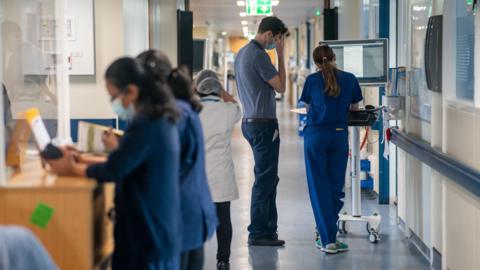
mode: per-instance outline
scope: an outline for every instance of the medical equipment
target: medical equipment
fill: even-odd
[[[367,127],[372,126],[379,117],[379,112],[384,108],[382,107],[376,108],[367,104],[366,109],[357,111],[351,111],[349,114],[348,125],[353,127],[352,138],[351,171],[352,205],[352,214],[344,213],[339,215],[338,227],[340,234],[347,234],[347,222],[366,222],[367,231],[369,235],[369,241],[372,243],[376,243],[380,238],[380,227],[382,216],[376,212],[371,215],[367,216],[362,215],[361,206],[361,190],[360,167],[360,127]]]

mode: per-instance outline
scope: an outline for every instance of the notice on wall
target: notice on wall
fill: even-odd
[[[350,46],[345,46],[344,49],[344,58],[343,56],[344,64],[344,70],[346,70],[352,73],[357,77],[362,77],[364,76],[364,72],[363,67],[364,66],[363,59],[363,46],[359,45],[354,45]]]
[[[38,203],[33,212],[30,219],[30,222],[35,225],[43,229],[47,227],[51,220],[53,216],[54,212],[54,208],[46,204],[42,203]]]

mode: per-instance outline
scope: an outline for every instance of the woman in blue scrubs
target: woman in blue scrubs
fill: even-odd
[[[343,206],[345,176],[349,150],[348,139],[348,128],[347,123],[349,110],[358,108],[357,104],[363,99],[359,83],[353,74],[339,70],[335,66],[335,55],[329,45],[321,45],[313,51],[313,59],[319,71],[307,77],[300,100],[307,105],[307,117],[304,135],[304,151],[307,177],[310,199],[317,227],[320,237],[316,242],[316,246],[326,253],[335,253],[348,250],[348,245],[340,242],[336,239],[338,230],[337,225],[338,215]]]
[[[180,179],[181,211],[183,222],[183,237],[181,247],[181,270],[203,270],[204,258],[204,251],[203,247],[206,240],[210,238],[216,230],[217,224],[216,212],[207,182],[205,164],[205,150],[203,132],[198,114],[202,107],[200,102],[194,94],[191,80],[187,72],[177,69],[173,70],[167,56],[159,51],[151,50],[142,53],[137,57],[141,62],[155,70],[155,78],[159,84],[169,86],[176,99],[177,106],[180,111],[181,115],[178,125],[181,149]]]
[[[180,247],[181,225],[179,184],[180,146],[175,122],[179,114],[175,106],[174,99],[169,90],[156,83],[149,68],[139,64],[137,60],[130,58],[120,58],[111,64],[105,75],[108,92],[111,97],[113,109],[123,120],[130,120],[130,124],[119,144],[118,148],[111,153],[106,162],[93,165],[88,165],[75,162],[73,157],[74,153],[64,150],[63,158],[49,162],[53,170],[62,175],[73,175],[94,178],[100,183],[115,182],[115,224],[114,233],[115,247],[113,255],[112,269],[145,270],[178,270]]]

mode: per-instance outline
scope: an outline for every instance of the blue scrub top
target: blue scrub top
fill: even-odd
[[[217,223],[216,209],[213,203],[207,180],[205,165],[205,154],[203,132],[198,114],[192,108],[190,104],[177,99],[177,106],[181,113],[181,117],[178,123],[178,130],[180,139],[181,149],[180,182],[181,206],[181,214],[183,221],[183,238],[181,248],[182,252],[200,248],[208,238],[212,236],[216,229]]]
[[[355,104],[363,100],[362,92],[357,79],[353,74],[343,71],[337,70],[336,76],[338,84],[340,88],[340,95],[337,97],[328,96],[325,92],[325,81],[321,72],[317,72],[308,76],[304,86],[300,100],[310,106],[307,114],[306,126],[313,126],[325,128],[347,128],[348,118],[348,114],[351,104]]]
[[[159,262],[169,260],[176,257],[180,252],[180,238],[181,231],[179,182],[180,148],[176,125],[163,118],[155,119],[145,116],[137,116],[130,124],[120,142],[118,149],[110,154],[106,163],[89,166],[87,170],[88,177],[97,179],[98,183],[110,181],[116,183],[115,204],[116,211],[114,232],[115,244],[115,249],[113,257],[113,269],[148,269],[152,265],[159,265]]]

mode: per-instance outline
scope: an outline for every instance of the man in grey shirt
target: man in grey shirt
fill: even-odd
[[[276,17],[266,17],[261,22],[255,39],[241,49],[238,54],[235,61],[235,72],[239,97],[244,110],[242,125],[242,132],[252,149],[255,162],[255,180],[252,190],[250,215],[251,222],[248,228],[249,232],[249,245],[275,246],[283,246],[286,242],[278,239],[277,228],[276,190],[279,181],[278,174],[278,166],[280,141],[276,110],[275,92],[285,93],[286,75],[284,57],[284,39],[288,30],[282,21]],[[277,53],[279,71],[274,67],[266,51],[276,48]]]

